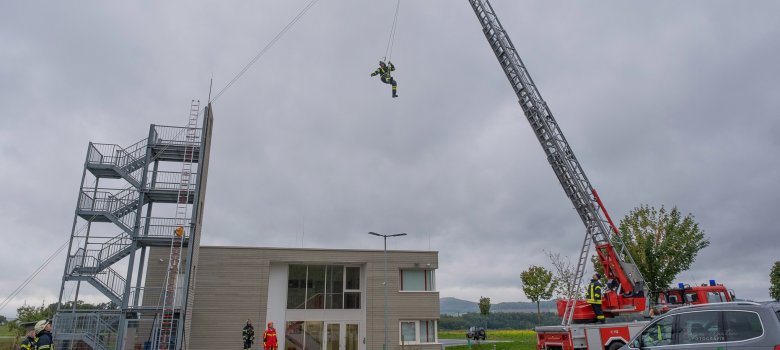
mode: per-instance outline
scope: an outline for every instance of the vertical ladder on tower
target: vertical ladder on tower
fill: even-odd
[[[158,320],[158,337],[155,349],[164,350],[172,350],[179,339],[174,339],[179,325],[179,320],[175,318],[175,310],[178,297],[178,279],[181,262],[181,253],[183,246],[185,229],[182,225],[174,229],[169,256],[169,261],[162,298],[162,315]],[[177,222],[186,222],[189,218],[189,201],[191,189],[192,166],[195,148],[198,140],[197,131],[197,123],[200,109],[198,100],[192,100],[189,120],[186,129],[180,184],[178,189],[176,215]]]

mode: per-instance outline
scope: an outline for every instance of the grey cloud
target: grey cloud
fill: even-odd
[[[523,300],[518,274],[531,264],[549,266],[542,249],[576,255],[585,231],[554,176],[466,2],[443,1],[402,2],[398,36],[392,59],[397,64],[400,99],[391,100],[389,87],[368,76],[385,52],[393,5],[353,0],[329,0],[320,2],[215,103],[216,119],[203,244],[381,249],[381,242],[365,232],[409,232],[410,236],[388,242],[390,249],[431,249],[441,251],[437,285],[443,295],[475,300],[486,295],[496,302]],[[772,157],[780,151],[777,86],[780,27],[774,17],[779,5],[765,0],[747,5],[725,1],[581,4],[495,0],[493,4],[588,175],[616,221],[640,203],[673,206],[695,214],[713,243],[680,278],[697,283],[714,277],[747,299],[767,299],[769,266],[779,257],[774,215],[779,167]],[[188,3],[52,4],[43,9],[24,3],[12,4],[0,16],[0,37],[3,43],[0,94],[0,199],[2,231],[0,297],[8,294],[68,236],[87,142],[130,144],[144,137],[150,123],[177,125],[184,123],[190,98],[206,100],[211,77],[216,94],[307,2],[232,2],[208,6]],[[60,256],[14,303],[56,298],[65,256]],[[491,266],[486,274],[466,281],[462,272],[474,265]],[[49,242],[22,259],[16,256],[32,242]]]

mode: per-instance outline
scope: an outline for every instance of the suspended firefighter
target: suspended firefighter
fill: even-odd
[[[379,64],[379,68],[372,73],[371,76],[379,75],[382,82],[388,84],[392,84],[392,97],[394,98],[398,97],[397,90],[397,83],[391,75],[390,71],[391,72],[395,70],[395,68],[391,61],[385,64],[385,62],[380,60]]]

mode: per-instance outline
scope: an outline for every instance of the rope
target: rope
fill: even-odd
[[[41,266],[40,266],[29,276],[0,303],[0,311],[2,310],[31,283],[33,279],[43,271],[60,252],[66,248],[71,238],[76,236],[85,230],[89,222],[97,216],[97,214],[95,214],[86,222],[70,237],[53,253],[47,258]],[[156,155],[150,160],[152,161],[156,160],[166,149],[173,144],[169,144],[164,146],[162,150]],[[174,139],[187,129],[183,127],[174,137]],[[95,185],[97,180],[93,180],[91,187]],[[82,242],[84,241],[80,238],[77,238]],[[81,243],[77,243],[77,248]]]
[[[397,30],[397,23],[400,5],[400,0],[397,0],[397,2],[393,22],[391,28],[391,32],[389,37],[385,55],[385,59],[389,62],[391,59],[395,38]]]
[[[7,297],[0,303],[0,310],[2,310],[31,282],[45,267],[51,263],[54,259],[62,250],[66,248],[70,240],[69,236],[62,245],[52,254],[47,258],[41,266],[40,266],[19,286]]]
[[[312,0],[276,35],[263,49],[262,49],[244,67],[230,82],[217,93],[214,98],[209,101],[211,103],[215,102],[226,91],[257,61],[302,17],[319,0]]]

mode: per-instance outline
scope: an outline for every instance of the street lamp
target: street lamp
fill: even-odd
[[[387,292],[387,237],[398,237],[407,235],[406,233],[402,233],[389,235],[385,235],[373,232],[369,232],[367,233],[376,236],[383,237],[384,241],[384,284],[383,282],[384,290],[384,337],[383,350],[387,350],[388,330],[388,315]]]

